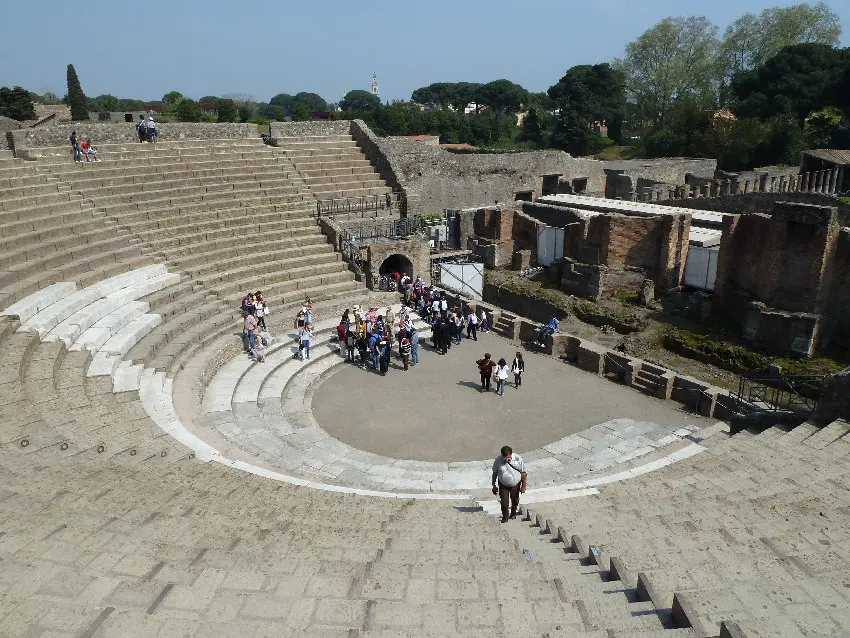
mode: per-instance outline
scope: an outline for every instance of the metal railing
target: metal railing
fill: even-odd
[[[364,257],[363,252],[363,244],[378,239],[404,239],[421,232],[425,226],[423,217],[418,216],[396,219],[385,222],[362,223],[356,227],[349,227],[341,231],[339,238],[339,249],[344,260],[351,265],[354,271],[360,276],[364,275],[363,266]]]
[[[801,409],[813,412],[817,407],[820,388],[825,378],[825,375],[806,375],[764,376],[746,375],[740,377],[738,390],[736,398],[741,402],[748,404],[759,410],[767,412],[777,412]]]
[[[359,213],[363,214],[375,211],[404,211],[405,198],[403,193],[392,192],[383,194],[330,199],[317,201],[317,215],[321,217],[342,214]]]

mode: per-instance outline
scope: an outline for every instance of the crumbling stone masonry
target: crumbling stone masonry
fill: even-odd
[[[734,318],[740,323],[744,336],[783,352],[805,357],[831,344],[845,347],[850,333],[850,229],[840,227],[837,207],[778,202],[771,214],[725,215],[724,219],[713,305],[714,310]]]
[[[604,295],[609,296],[621,291],[639,292],[646,277],[654,281],[655,296],[661,296],[671,289],[682,285],[687,254],[691,220],[690,215],[627,215],[579,211],[564,207],[538,203],[525,203],[522,210],[526,215],[564,229],[564,249],[565,265],[562,275],[562,284],[571,294],[594,299]]]

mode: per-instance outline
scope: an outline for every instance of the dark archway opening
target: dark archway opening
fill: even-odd
[[[409,258],[400,254],[393,254],[384,259],[379,268],[379,275],[390,275],[395,273],[406,274],[411,277],[413,276],[413,265]]]

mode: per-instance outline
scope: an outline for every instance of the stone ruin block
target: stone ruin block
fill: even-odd
[[[515,270],[524,270],[531,267],[532,257],[532,250],[519,250],[513,253],[512,268]]]

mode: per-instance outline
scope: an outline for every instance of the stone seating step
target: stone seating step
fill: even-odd
[[[318,157],[327,157],[351,155],[354,156],[362,156],[362,151],[353,143],[349,144],[341,143],[322,146],[314,146],[308,145],[305,147],[279,147],[296,165],[301,158]]]
[[[165,170],[161,164],[154,170],[124,171],[120,173],[116,170],[111,174],[84,174],[69,174],[66,183],[78,188],[114,186],[160,182],[171,182],[185,180],[227,179],[231,181],[243,179],[261,179],[265,177],[284,177],[290,179],[299,179],[294,169],[288,169],[276,162],[259,162],[253,163],[240,163],[233,167],[218,167],[195,169],[185,168],[180,165],[175,166],[173,170]],[[50,175],[50,179],[58,179],[57,175]]]
[[[139,280],[127,287],[105,295],[101,298],[85,306],[59,323],[43,337],[43,341],[63,341],[67,347],[72,348],[72,343],[76,342],[79,337],[82,341],[80,345],[89,348],[100,340],[104,342],[113,335],[115,329],[142,314],[146,313],[149,308],[148,304],[135,300],[180,281],[180,275],[165,273],[159,276]]]
[[[186,203],[221,200],[232,201],[239,191],[206,187],[179,189],[157,191],[153,194],[135,193],[129,193],[122,196],[107,196],[95,200],[98,209],[107,212],[151,208],[155,207],[159,203],[163,205],[178,205],[181,201]],[[284,185],[247,191],[255,198],[287,198],[291,200],[302,198],[288,183]]]
[[[174,258],[178,253],[173,251],[183,251],[189,247],[193,247],[199,244],[207,245],[208,243],[231,239],[237,237],[244,241],[245,236],[244,229],[225,228],[215,231],[192,232],[188,231],[183,235],[166,238],[157,238],[157,248],[169,254],[169,258]],[[316,237],[316,229],[312,227],[282,228],[271,225],[265,225],[261,227],[252,227],[252,233],[261,232],[265,242],[271,242],[283,239],[297,238],[307,236]]]
[[[366,196],[383,195],[392,193],[392,189],[387,186],[366,187],[362,188],[352,184],[349,188],[343,189],[331,188],[327,189],[321,188],[316,188],[312,189],[313,195],[319,200],[355,198]]]
[[[19,237],[32,233],[43,232],[57,226],[64,226],[81,222],[91,223],[95,219],[104,217],[92,208],[84,208],[81,201],[77,206],[69,207],[67,211],[52,211],[48,209],[38,211],[40,216],[16,221],[11,221],[4,223],[0,223],[0,237],[6,238]]]
[[[788,432],[777,439],[777,442],[782,445],[797,445],[810,436],[817,433],[820,429],[818,425],[807,421]]]
[[[302,216],[287,218],[281,213],[270,213],[226,220],[212,220],[205,222],[191,222],[184,224],[143,229],[138,227],[132,228],[134,234],[146,241],[153,241],[158,248],[165,249],[158,242],[171,238],[187,236],[192,234],[203,233],[218,234],[240,232],[244,233],[246,238],[266,231],[277,230],[303,231],[307,233],[316,233],[321,232],[313,218]]]
[[[147,313],[131,321],[117,331],[94,355],[86,376],[113,376],[122,358],[143,339],[161,324],[163,318],[159,315]]]
[[[375,175],[374,167],[367,163],[362,164],[364,165],[338,168],[327,168],[305,169],[299,171],[304,180],[311,178],[330,176],[344,176]]]
[[[39,194],[16,197],[3,197],[0,201],[0,211],[5,212],[12,212],[27,208],[48,206],[51,205],[62,205],[69,202],[79,202],[80,196],[76,193],[65,191],[46,192],[42,190]]]
[[[258,278],[250,277],[243,280],[233,280],[219,284],[210,289],[221,299],[235,299],[243,294],[245,290],[253,290],[259,287],[263,292],[267,300],[276,300],[279,296],[284,298],[297,292],[299,297],[303,298],[307,290],[315,290],[327,285],[336,284],[353,281],[353,273],[347,270],[343,270],[340,263],[334,271],[316,275],[311,275],[308,268],[300,278],[294,278],[286,280],[275,280],[273,277],[261,284],[256,283]]]
[[[252,210],[272,212],[312,211],[312,202],[295,199],[290,202],[274,202],[265,198],[243,197],[236,202],[225,199],[212,201],[186,203],[175,206],[170,204],[163,206],[157,205],[150,208],[138,208],[132,211],[122,212],[110,216],[114,221],[129,224],[150,220],[164,219],[174,215],[183,216],[199,213],[233,215]]]
[[[57,180],[46,181],[42,180],[41,183],[30,185],[13,185],[4,186],[0,181],[0,200],[7,201],[11,201],[23,199],[27,200],[31,198],[57,193],[67,193],[69,186]]]
[[[148,159],[163,157],[174,157],[193,156],[202,154],[238,157],[243,154],[271,154],[267,147],[247,144],[226,146],[204,146],[200,145],[182,148],[138,148],[104,145],[97,146],[98,151],[97,156],[102,162],[109,160]],[[69,146],[62,147],[46,147],[25,150],[32,160],[44,165],[62,162],[72,162],[73,157]],[[81,165],[91,165],[96,163],[83,161]]]
[[[108,297],[131,300],[136,290],[143,290],[145,281],[155,279],[161,281],[162,277],[168,274],[164,265],[152,265],[103,280],[92,286],[68,293],[43,308],[23,322],[20,330],[38,333],[42,339],[60,323],[80,310],[101,299]],[[33,295],[37,301],[45,298],[40,292]],[[24,300],[22,304],[27,304],[29,300]],[[66,285],[65,290],[71,288]]]
[[[79,180],[82,184],[89,180],[108,179],[131,175],[140,178],[161,173],[167,174],[177,172],[207,173],[211,171],[250,170],[277,166],[284,172],[292,172],[293,168],[289,161],[278,156],[258,156],[254,158],[226,158],[212,159],[207,154],[197,156],[176,158],[172,156],[164,157],[155,161],[147,160],[127,160],[120,162],[100,162],[96,164],[83,166],[70,164],[37,165],[23,175],[34,176],[52,177],[73,183]],[[0,176],[5,176],[9,171],[0,171]]]
[[[850,433],[850,423],[843,419],[837,419],[815,433],[801,441],[802,444],[819,450],[825,448],[830,444]]]
[[[261,264],[273,255],[285,255],[294,253],[307,254],[314,252],[322,253],[334,250],[323,235],[314,235],[278,241],[276,250],[270,252],[265,244],[246,244],[244,237],[234,237],[217,242],[213,245],[206,244],[203,249],[193,250],[188,255],[176,255],[169,263],[192,275],[198,275],[248,260]]]
[[[114,201],[139,201],[149,198],[152,194],[164,197],[170,194],[179,194],[185,196],[195,193],[233,192],[235,195],[243,192],[285,192],[298,193],[286,176],[263,176],[262,180],[244,177],[240,179],[190,178],[175,180],[95,187],[86,186],[84,193],[87,198],[106,203]]]
[[[277,224],[282,228],[316,227],[316,220],[305,210],[278,211],[264,207],[263,208],[215,209],[205,212],[156,217],[127,224],[123,218],[116,218],[119,227],[148,241],[156,241],[156,238],[166,238],[187,232],[202,232],[208,230],[219,230],[264,224]]]
[[[125,234],[115,235],[114,230],[111,237],[89,242],[78,249],[72,249],[65,252],[45,252],[41,254],[40,246],[37,252],[33,251],[31,246],[26,245],[21,249],[31,254],[26,255],[31,259],[17,261],[5,267],[0,273],[0,288],[12,285],[17,281],[32,274],[60,267],[70,260],[85,258],[104,253],[123,250],[128,247],[134,247],[139,243],[134,238]]]
[[[263,275],[257,273],[258,267],[256,263],[244,263],[194,277],[197,283],[215,290],[217,286],[234,280],[247,281],[253,279],[260,290],[267,283],[298,279],[306,275],[315,275],[332,273],[340,271],[341,254],[333,252],[325,252],[306,256],[302,255],[293,255],[282,258],[273,258],[262,262]]]
[[[370,175],[353,175],[333,176],[305,177],[304,180],[311,190],[317,188],[334,187],[342,189],[353,187],[364,188],[386,186],[385,182],[374,173]]]
[[[303,160],[299,159],[296,167],[302,175],[306,174],[312,171],[318,171],[348,169],[362,169],[367,168],[374,171],[372,164],[366,159],[362,157],[350,156],[352,157],[329,156],[318,158],[308,158]]]

